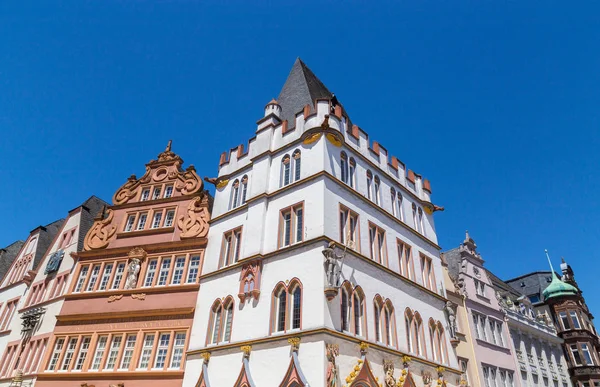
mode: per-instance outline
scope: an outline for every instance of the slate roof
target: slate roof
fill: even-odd
[[[59,230],[61,230],[64,223],[65,219],[59,219],[45,226],[39,226],[40,230],[39,234],[39,238],[36,249],[35,254],[32,265],[33,270],[35,270],[44,257],[46,252],[50,246],[53,241]],[[32,231],[33,232],[37,230],[37,228]]]
[[[319,79],[306,65],[300,58],[297,58],[278,97],[277,101],[282,109],[281,120],[288,120],[288,126],[291,128],[295,126],[295,118],[296,114],[302,111],[305,105],[311,105],[314,109],[314,100],[321,98],[331,98],[332,94],[327,88]]]
[[[519,298],[524,295],[505,282],[488,270],[486,269],[488,276],[493,286],[501,295],[505,295],[510,297],[513,301]]]
[[[18,240],[0,250],[0,278],[3,278],[10,268],[11,265],[17,256],[24,244],[24,241]]]
[[[101,199],[93,195],[80,205],[82,208],[80,223],[80,227],[77,247],[77,251],[82,251],[83,249],[85,236],[94,223],[94,219],[103,208],[105,206],[109,206],[109,204]]]
[[[527,296],[536,295],[538,296],[540,300],[543,300],[542,292],[548,287],[552,279],[552,273],[549,271],[540,271],[527,274],[519,277],[504,281],[515,290]]]
[[[442,259],[446,262],[448,269],[448,273],[450,277],[453,281],[457,280],[460,269],[462,259],[460,254],[459,247],[452,249],[442,253]]]

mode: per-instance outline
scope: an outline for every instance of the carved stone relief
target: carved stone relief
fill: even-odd
[[[188,206],[186,215],[181,215],[178,220],[177,224],[181,232],[180,237],[184,238],[203,237],[207,235],[209,226],[208,223],[210,216],[209,216],[207,203],[208,199],[207,195],[200,196],[194,197]]]

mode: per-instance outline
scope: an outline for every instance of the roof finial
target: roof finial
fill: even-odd
[[[170,152],[171,150],[172,140],[169,140],[167,146],[165,150],[165,152]]]
[[[467,229],[465,233],[466,233],[466,238],[467,240],[470,239],[469,233]]]
[[[565,257],[561,257],[561,261],[562,263],[566,263],[565,259],[563,258]]]
[[[548,250],[546,249],[545,248],[545,253],[549,264],[551,269],[552,273],[555,274],[551,261],[550,257],[549,256]]]

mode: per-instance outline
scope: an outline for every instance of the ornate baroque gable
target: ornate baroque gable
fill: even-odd
[[[134,175],[130,176],[125,184],[117,191],[113,197],[113,205],[119,205],[124,204],[137,197],[142,186],[150,184],[154,184],[173,183],[175,191],[179,192],[183,195],[189,195],[197,192],[201,192],[203,188],[203,183],[192,164],[185,171],[181,167],[183,160],[171,150],[171,142],[170,140],[165,151],[159,154],[157,160],[153,160],[146,164],[146,173],[139,179]]]

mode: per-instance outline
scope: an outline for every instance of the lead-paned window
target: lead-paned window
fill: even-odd
[[[151,355],[154,343],[154,334],[147,333],[144,338],[143,346],[138,366],[138,369],[147,369],[149,365]]]
[[[122,339],[122,335],[115,335],[112,339],[105,367],[103,368],[106,370],[110,370],[115,368],[115,366],[121,343]]]
[[[99,336],[96,346],[94,357],[92,361],[92,364],[89,369],[96,370],[100,369],[101,364],[106,348],[106,347],[108,340],[108,336],[106,335],[102,335],[104,336]]]
[[[159,273],[159,277],[157,283],[158,286],[162,286],[166,285],[169,272],[171,263],[171,258],[163,258],[161,262],[161,265]]]
[[[135,348],[136,340],[136,334],[129,334],[126,339],[125,345],[119,369],[124,370],[129,369],[134,352]]]
[[[65,339],[63,338],[57,338],[54,347],[47,369],[48,370],[50,371],[55,370],[58,361],[63,349]]]
[[[185,267],[185,263],[186,259],[185,256],[183,257],[178,257],[176,258],[172,276],[171,283],[172,284],[181,284]]]
[[[160,369],[164,368],[171,337],[170,333],[161,333],[159,336],[159,341],[155,357],[154,369]]]
[[[126,225],[124,231],[128,232],[133,230],[133,225],[134,227],[136,215],[132,214],[129,214],[127,220]]]
[[[144,287],[147,287],[152,286],[156,272],[158,263],[158,259],[152,259],[148,261],[148,263],[145,280],[144,283]]]
[[[145,227],[147,219],[147,213],[141,213],[139,216],[137,225],[136,230],[143,230]]]
[[[88,272],[90,267],[86,265],[81,267],[79,275],[74,292],[80,292],[83,288],[83,286],[87,277]]]
[[[90,291],[94,290],[94,287],[97,281],[100,272],[101,264],[97,264],[93,266],[88,284],[86,290],[86,291]]]
[[[197,280],[197,278],[199,270],[200,260],[200,256],[196,255],[190,258],[190,260],[186,282],[187,283],[195,283]]]
[[[280,216],[279,247],[283,247],[303,241],[303,205],[296,205],[282,210]]]
[[[173,223],[175,214],[175,210],[168,210],[166,214],[165,222],[164,223],[164,227],[169,227],[173,226]]]
[[[168,198],[172,197],[173,191],[173,186],[171,185],[169,185],[165,187],[164,198]]]
[[[111,289],[119,289],[120,285],[122,279],[126,264],[123,262],[119,263],[118,262]]]
[[[186,336],[186,332],[179,332],[175,334],[174,344],[171,359],[170,366],[169,368],[173,369],[177,369],[181,367],[185,346]]]
[[[162,217],[162,212],[155,212],[153,216],[153,219],[151,227],[153,229],[159,228],[161,223]]]
[[[89,349],[91,339],[90,335],[82,338],[82,340],[77,358],[74,368],[74,370],[80,371],[83,367],[83,365],[87,356]]]
[[[113,267],[113,263],[109,263],[105,264],[100,284],[98,288],[98,290],[106,290],[107,287],[111,276]]]
[[[65,371],[69,369],[71,362],[73,358],[74,354],[77,345],[78,337],[74,337],[69,339],[66,350],[63,360],[61,368],[61,370]]]
[[[160,185],[159,187],[155,187],[153,191],[152,198],[154,200],[159,199],[160,197],[161,189]]]

